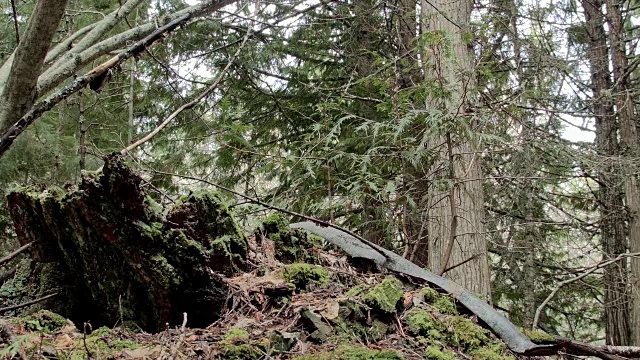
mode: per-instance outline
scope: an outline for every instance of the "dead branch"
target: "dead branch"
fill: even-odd
[[[537,308],[535,314],[532,326],[532,329],[536,329],[539,323],[541,314],[547,305],[563,287],[567,285],[580,280],[594,272],[599,269],[605,267],[623,259],[628,257],[640,255],[640,253],[633,253],[629,254],[621,254],[617,257],[613,259],[600,262],[589,269],[580,275],[570,279],[565,280],[560,282]]]
[[[0,265],[2,265],[10,261],[28,249],[33,243],[33,241],[22,246],[10,254],[0,259]]]
[[[0,308],[0,313],[4,313],[5,312],[19,309],[33,305],[49,299],[59,295],[59,293],[53,293],[40,298],[19,304]]]

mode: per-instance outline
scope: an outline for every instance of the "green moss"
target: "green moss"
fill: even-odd
[[[249,344],[241,344],[237,345],[233,344],[226,344],[221,348],[220,353],[223,359],[237,360],[248,359],[258,359],[262,357],[263,353],[258,350],[255,345]]]
[[[225,336],[221,342],[220,354],[223,359],[239,360],[244,359],[258,359],[264,356],[263,344],[256,344],[251,342],[249,334],[246,330],[237,328],[232,328]]]
[[[321,248],[323,240],[317,236],[300,229],[290,229],[288,220],[280,213],[274,213],[264,219],[257,234],[263,235],[274,242],[275,253],[275,257],[282,262],[288,264],[300,262],[309,263],[318,263],[318,255],[308,250],[314,248]]]
[[[448,328],[454,330],[451,339],[454,343],[453,345],[460,345],[467,349],[475,349],[489,343],[488,331],[481,327],[475,324],[470,320],[461,316],[455,316],[448,319]]]
[[[444,338],[443,332],[446,331],[446,326],[436,319],[426,310],[418,308],[413,308],[407,315],[405,322],[407,323],[409,332],[415,336],[420,336],[427,337],[432,340],[438,340]]]
[[[86,337],[86,347],[91,354],[87,354],[82,337],[77,338],[73,347],[73,351],[68,355],[68,359],[75,360],[84,360],[91,357],[92,358],[99,354],[99,358],[103,358],[107,359],[114,358],[117,353],[125,349],[135,350],[143,345],[128,339],[113,339],[111,330],[106,327],[102,327],[94,330],[91,334]]]
[[[321,286],[329,283],[329,274],[326,270],[319,266],[301,263],[295,263],[287,266],[284,270],[284,279],[288,282],[292,284],[298,289],[304,290],[313,284]]]
[[[514,360],[515,358],[509,355],[504,355],[500,352],[497,352],[493,349],[484,347],[486,348],[481,348],[470,351],[468,355],[471,355],[474,360]]]
[[[458,314],[456,306],[451,298],[447,296],[440,296],[434,301],[433,301],[432,305],[442,313],[447,314],[453,315],[457,315]]]
[[[365,291],[367,287],[365,285],[361,284],[357,285],[348,290],[345,295],[348,297],[352,297],[357,296],[364,292]]]
[[[430,287],[424,287],[421,291],[422,296],[423,295],[425,303],[426,302],[431,303],[436,300],[441,296],[436,290]]]
[[[425,352],[425,358],[432,360],[456,360],[457,358],[456,354],[452,351],[447,349],[443,350],[435,346],[428,346]]]
[[[368,305],[387,313],[394,313],[396,310],[397,303],[403,298],[402,284],[398,279],[393,276],[387,276],[384,280],[370,290],[364,297],[364,299]]]
[[[28,316],[24,320],[24,325],[27,330],[36,331],[41,331],[46,333],[50,332],[54,332],[60,330],[66,323],[66,319],[59,315],[47,310],[40,310],[38,312]]]
[[[522,329],[522,331],[532,342],[537,343],[552,342],[556,340],[556,338],[552,335],[540,330],[530,330]]]
[[[110,333],[110,329],[106,327],[101,327],[99,328],[94,330],[91,334],[92,337],[99,337],[108,336]]]
[[[116,351],[118,351],[126,349],[134,350],[141,347],[142,346],[138,343],[134,341],[130,340],[124,340],[116,339],[118,340],[113,340],[109,342],[109,347]]]
[[[344,345],[333,351],[316,354],[303,355],[299,357],[293,358],[299,360],[404,360],[404,356],[395,350],[374,350],[364,347]]]
[[[245,341],[249,339],[249,334],[246,330],[238,328],[232,328],[225,336],[222,342],[231,343],[235,341]]]

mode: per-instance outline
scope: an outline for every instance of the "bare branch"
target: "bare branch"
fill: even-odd
[[[536,329],[539,324],[541,314],[544,309],[547,305],[563,287],[574,282],[578,281],[591,274],[597,270],[610,265],[616,262],[629,257],[640,256],[640,253],[627,253],[625,254],[621,254],[616,258],[600,262],[583,273],[573,278],[565,280],[560,282],[540,305],[536,310],[532,326],[532,329]]]

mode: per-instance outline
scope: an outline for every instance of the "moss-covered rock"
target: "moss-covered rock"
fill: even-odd
[[[320,286],[328,284],[330,279],[329,274],[325,269],[319,266],[302,263],[295,263],[286,266],[283,275],[285,280],[289,283],[293,284],[298,290],[305,290],[312,286]]]
[[[275,250],[275,258],[286,264],[301,262],[314,264],[318,262],[318,256],[309,250],[315,248],[320,248],[322,245],[322,239],[317,236],[300,229],[291,229],[287,220],[281,213],[275,213],[268,216],[261,225],[258,234],[264,236],[273,241]]]
[[[366,303],[375,309],[388,313],[394,313],[398,304],[403,297],[402,284],[398,279],[393,276],[388,276],[382,281],[367,292],[363,297]]]
[[[254,359],[258,359],[264,356],[264,343],[250,341],[249,333],[246,330],[237,328],[232,328],[224,337],[220,344],[220,356],[224,359],[237,360],[241,360],[245,359],[249,360]]]

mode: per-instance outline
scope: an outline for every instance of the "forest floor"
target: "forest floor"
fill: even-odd
[[[155,335],[136,330],[135,325],[124,321],[112,327],[91,328],[90,323],[76,324],[60,316],[44,310],[26,316],[5,318],[0,329],[4,344],[0,349],[0,358],[7,359],[286,359],[443,359],[514,359],[500,340],[478,324],[477,319],[465,315],[463,310],[448,296],[388,273],[372,272],[352,266],[345,255],[327,250],[312,250],[313,264],[301,263],[285,264],[276,259],[272,241],[264,239],[259,247],[254,237],[249,239],[250,249],[249,260],[254,270],[235,277],[225,277],[224,281],[229,285],[228,299],[220,319],[206,328],[189,328],[189,313],[185,314],[185,326],[176,325]]]

